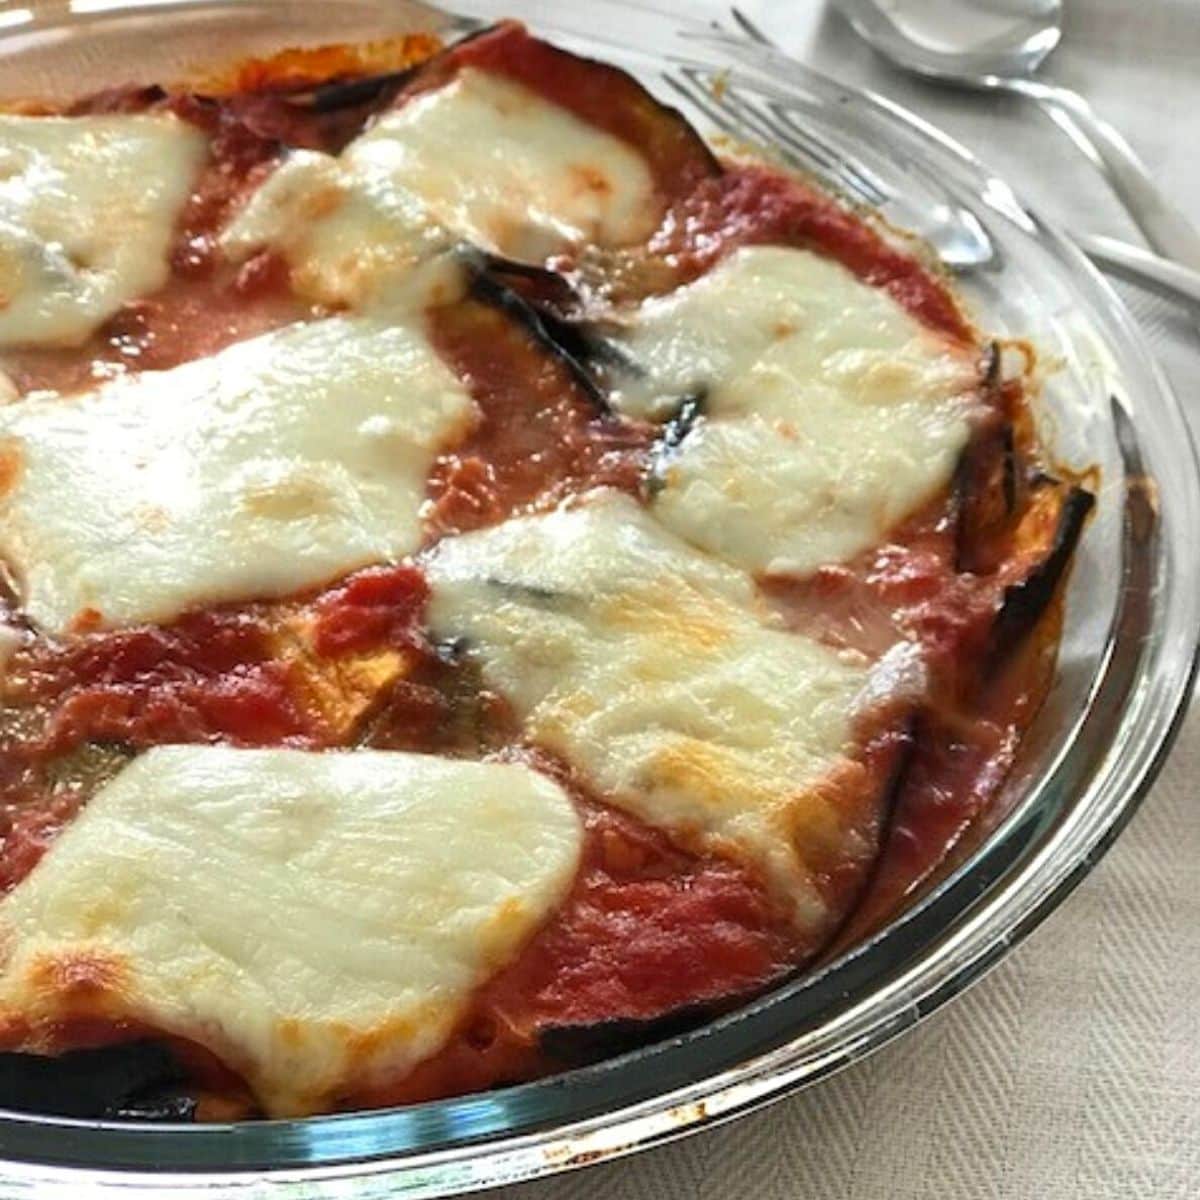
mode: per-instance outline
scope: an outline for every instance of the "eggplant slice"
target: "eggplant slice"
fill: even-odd
[[[807,968],[802,968],[772,980],[752,990],[710,1001],[688,1005],[648,1018],[618,1018],[589,1023],[567,1024],[543,1027],[538,1036],[539,1050],[562,1069],[586,1065],[686,1033],[746,1004]]]
[[[1013,426],[1007,422],[996,422],[975,433],[959,461],[953,486],[957,515],[955,563],[957,571],[988,575],[1000,565],[1019,502],[1018,469]]]
[[[994,670],[1033,632],[1053,601],[1073,559],[1075,550],[1095,501],[1092,494],[1080,487],[1041,474],[1032,482],[1025,512],[1012,534],[1010,556],[1022,564],[1022,575],[1005,587],[992,631],[988,659],[989,667]]]
[[[136,1041],[99,1048],[71,1051],[55,1057],[20,1053],[0,1053],[0,1104],[2,1108],[63,1117],[104,1119],[109,1118],[173,1121],[190,1121],[194,1116],[196,1102],[179,1089],[185,1078],[173,1055],[160,1042]]]
[[[1032,633],[1052,604],[1070,564],[1095,499],[1087,490],[1039,471],[1023,455],[1004,392],[1001,347],[994,341],[986,350],[981,388],[990,413],[977,427],[959,461],[953,483],[956,571],[983,576],[997,575],[1004,583],[984,663],[984,679]]]
[[[334,81],[286,94],[281,99],[290,106],[308,109],[317,113],[327,113],[363,105],[372,105],[392,99],[420,71],[424,64],[416,64],[403,69]]]
[[[498,271],[489,268],[485,259],[472,250],[465,250],[462,255],[470,279],[469,294],[475,300],[498,309],[529,334],[534,342],[563,366],[579,389],[600,415],[613,416],[607,392],[578,354],[588,352],[584,334],[565,336],[573,328],[558,320],[546,310],[535,306],[520,293],[507,285]],[[547,275],[551,272],[538,272]]]

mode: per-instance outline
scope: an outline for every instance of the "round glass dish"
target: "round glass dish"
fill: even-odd
[[[452,35],[482,18],[522,16],[540,33],[629,69],[710,131],[723,125],[784,155],[930,238],[961,270],[958,282],[987,330],[1029,336],[1052,365],[1038,416],[1057,460],[1099,470],[1099,501],[1071,578],[1058,676],[1005,791],[1002,819],[970,857],[883,933],[825,969],[702,1029],[589,1068],[528,1085],[410,1108],[305,1120],[192,1127],[85,1122],[0,1113],[0,1194],[9,1197],[137,1196],[426,1197],[517,1181],[609,1158],[733,1117],[815,1081],[879,1047],[969,985],[1050,912],[1094,864],[1133,813],[1164,758],[1189,693],[1200,626],[1200,595],[1188,573],[1195,528],[1200,527],[1200,478],[1185,421],[1133,323],[1111,289],[1070,245],[964,151],[908,113],[832,82],[756,45],[622,0],[469,2],[470,18],[451,18],[403,0],[75,0],[0,10],[0,99],[76,95],[119,83],[169,79],[284,46],[364,39],[420,29]]]

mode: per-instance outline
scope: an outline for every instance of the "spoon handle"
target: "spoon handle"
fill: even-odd
[[[1127,280],[1165,297],[1188,305],[1200,318],[1200,272],[1119,240],[1100,236],[1081,236],[1077,240],[1079,246],[1095,264],[1110,274]]]
[[[1013,78],[996,81],[999,86],[1036,100],[1105,174],[1110,184],[1148,241],[1160,254],[1195,270],[1200,270],[1200,233],[1163,194],[1134,150],[1118,130],[1098,115],[1084,97],[1069,89],[1046,84],[1040,81]]]

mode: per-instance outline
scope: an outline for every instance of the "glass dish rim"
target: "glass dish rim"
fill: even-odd
[[[883,933],[831,965],[699,1030],[560,1076],[503,1090],[401,1109],[227,1126],[153,1126],[0,1114],[0,1152],[23,1181],[78,1186],[80,1168],[125,1189],[138,1182],[177,1189],[236,1187],[268,1177],[282,1185],[406,1174],[406,1195],[435,1195],[510,1182],[619,1155],[740,1114],[817,1079],[880,1047],[977,979],[1051,912],[1098,861],[1136,810],[1166,756],[1184,713],[1195,671],[1200,618],[1195,605],[1183,612],[1177,594],[1171,614],[1191,643],[1163,683],[1165,707],[1129,762],[1123,791],[1095,827],[1079,830],[1066,861],[1055,864],[1032,896],[1022,891],[1065,843],[1062,829],[1051,837],[1035,797],[1064,783],[1075,740],[1034,784],[1021,808],[948,878]],[[1036,222],[1037,236],[1103,310],[1142,372],[1141,382],[1181,430],[1194,478],[1197,456],[1177,401],[1137,327],[1113,291],[1062,234],[1021,207]],[[697,25],[691,40],[769,72],[786,66],[899,124],[984,181],[994,177],[969,152],[926,122],[884,98],[836,83],[793,60]],[[824,1059],[796,1059],[810,1031],[791,1037],[803,1020],[865,980],[882,981],[865,999],[890,991],[898,996],[923,970],[929,987],[915,999],[863,1030],[855,1044],[830,1047]],[[135,0],[86,15],[89,24],[134,13],[165,20],[183,11],[278,8],[271,0]],[[0,30],[0,42],[19,33],[78,25],[83,14],[59,11],[39,15],[33,24]],[[541,1114],[515,1129],[505,1107],[524,1095],[550,1098]],[[669,1087],[631,1088],[627,1080],[637,1071],[660,1070]],[[698,1075],[687,1061],[720,1041],[720,1058]],[[1085,796],[1120,785],[1117,763]],[[1187,506],[1200,512],[1200,485],[1192,477]],[[1128,667],[1130,683],[1146,682],[1142,659]],[[644,6],[605,0],[600,8],[646,10]],[[792,1014],[786,1008],[801,997],[816,1007]],[[1120,716],[1117,728],[1128,738],[1133,720]],[[1087,807],[1081,798],[1056,821]],[[1031,858],[1022,859],[1030,846],[1049,836]],[[944,944],[949,929],[961,945]],[[383,8],[379,0],[358,7]]]

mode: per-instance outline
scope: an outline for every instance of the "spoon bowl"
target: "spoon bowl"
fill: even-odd
[[[859,34],[882,54],[907,70],[927,77],[978,86],[982,77],[1005,78],[1026,78],[1034,74],[1059,43],[1062,35],[1062,0],[837,0],[837,5]]]
[[[890,188],[870,165],[853,159],[814,138],[810,130],[801,138],[795,124],[758,113],[752,123],[784,152],[789,162],[812,173],[857,202],[879,210],[897,225],[914,231],[933,247],[944,266],[961,273],[996,267],[999,252],[986,231],[970,210],[957,205],[949,195],[938,191],[913,199]],[[1102,269],[1186,307],[1200,321],[1200,271],[1126,242],[1106,237],[1075,235],[1076,244]],[[744,132],[735,123],[731,128],[727,108],[708,84],[687,78],[686,71],[665,81],[734,138]],[[736,6],[731,10],[734,23],[750,40],[777,52],[779,48],[754,21]],[[993,17],[1000,0],[991,0],[984,15]],[[1026,15],[1031,8],[1030,0],[1013,0]],[[971,0],[948,0],[960,13]],[[1059,0],[1042,0],[1042,9],[1057,9]],[[1015,5],[1003,5],[1011,21]],[[966,150],[956,147],[955,152],[968,157]],[[944,41],[944,31],[933,31]],[[969,10],[977,15],[981,10],[974,6]],[[725,88],[726,101],[733,100]]]
[[[1160,189],[1135,151],[1117,129],[1097,115],[1079,93],[1032,78],[1062,38],[1062,0],[832,0],[861,37],[896,66],[926,78],[971,88],[1008,91],[1035,100],[1102,172],[1152,247],[1175,262],[1200,271],[1200,234]]]

